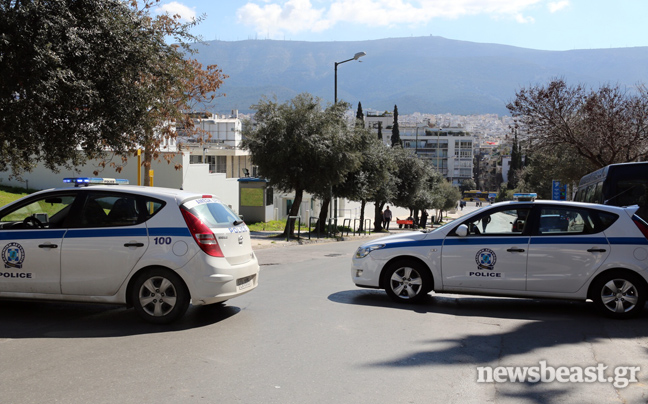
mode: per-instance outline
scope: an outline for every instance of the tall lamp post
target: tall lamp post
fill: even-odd
[[[354,57],[343,61],[334,63],[334,103],[337,104],[337,71],[338,65],[354,60],[358,60],[361,57],[365,56],[367,54],[364,52],[357,52]],[[330,217],[337,217],[337,201],[333,202],[332,187],[331,185],[330,190],[330,195],[331,203],[334,203],[333,209],[331,209],[331,213]]]
[[[334,65],[335,79],[334,94],[334,98],[336,104],[337,102],[337,71],[338,65],[354,60],[358,60],[361,57],[365,56],[367,54],[364,52],[359,52],[355,54],[353,58],[348,59],[341,62],[335,62]]]

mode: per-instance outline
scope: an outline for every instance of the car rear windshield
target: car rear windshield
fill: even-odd
[[[540,215],[540,220],[538,234],[543,235],[570,234],[593,234],[601,232],[605,230],[609,227],[618,219],[618,215],[609,212],[571,207],[557,206],[549,206],[541,208]]]
[[[216,199],[208,198],[202,198],[189,201],[184,203],[183,207],[206,224],[209,227],[225,227],[237,224],[241,219],[228,207]]]

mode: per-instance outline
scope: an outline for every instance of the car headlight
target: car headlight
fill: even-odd
[[[355,256],[357,258],[363,258],[367,256],[370,253],[375,250],[380,249],[385,247],[385,244],[375,244],[373,245],[365,246],[361,247],[356,251]]]

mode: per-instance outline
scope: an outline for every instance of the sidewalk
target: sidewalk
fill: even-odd
[[[286,237],[281,236],[282,232],[264,231],[251,231],[250,235],[252,247],[255,250],[270,248],[321,243],[328,243],[341,241],[362,240],[367,241],[388,235],[391,233],[385,232],[361,234],[359,235],[350,233],[334,238],[327,238],[322,236],[318,239],[316,235],[311,235],[310,240],[307,234],[302,233],[300,239],[292,239],[287,241]]]
[[[368,241],[374,239],[403,232],[418,231],[418,230],[399,228],[396,222],[397,213],[400,220],[409,216],[409,211],[403,208],[393,207],[393,218],[389,232],[384,231],[376,233],[373,232],[359,235],[350,233],[347,236],[346,231],[343,235],[336,238],[327,238],[322,236],[318,239],[316,235],[311,234],[310,241],[307,233],[302,233],[300,239],[292,239],[287,242],[286,237],[281,237],[282,231],[251,231],[250,234],[252,246],[254,250],[270,248],[319,243],[328,243],[341,241],[360,240]],[[453,220],[473,211],[478,209],[473,202],[469,202],[468,206],[462,210],[453,210],[446,212],[444,216],[449,220]]]
[[[399,228],[394,219],[391,224],[389,232],[385,231],[374,233],[374,232],[363,234],[344,233],[344,234],[335,238],[327,238],[322,236],[318,239],[316,235],[311,233],[310,240],[307,233],[302,233],[300,239],[292,239],[287,242],[286,237],[281,237],[282,231],[251,231],[250,233],[252,248],[255,250],[270,248],[321,243],[327,243],[343,241],[359,240],[368,241],[385,236],[419,230],[411,229]],[[456,219],[469,211],[465,210],[449,213],[445,216],[450,219]]]

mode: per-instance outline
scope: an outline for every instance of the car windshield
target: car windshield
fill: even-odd
[[[428,230],[427,233],[433,233],[445,228],[449,226],[454,223],[457,219],[458,218],[455,218],[451,220],[438,227]]]
[[[231,226],[235,224],[240,224],[241,220],[238,215],[237,215],[225,205],[214,199],[208,198],[187,201],[183,206],[191,213],[197,217],[209,227],[218,227]]]

